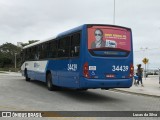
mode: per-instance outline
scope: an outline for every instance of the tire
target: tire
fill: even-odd
[[[101,90],[109,90],[111,88],[101,88]]]
[[[25,78],[27,82],[31,80],[30,79],[28,76],[27,69],[25,69]]]
[[[58,87],[54,85],[53,85],[52,81],[52,77],[51,73],[48,73],[46,79],[46,81],[47,87],[49,91],[58,90],[59,87]]]
[[[87,91],[89,89],[85,88],[83,89],[77,89],[77,91]]]

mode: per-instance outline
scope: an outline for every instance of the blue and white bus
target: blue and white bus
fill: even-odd
[[[99,88],[103,89],[118,88],[128,88],[132,86],[133,70],[133,54],[132,33],[130,28],[119,26],[112,25],[90,24],[84,24],[84,25],[77,27],[67,31],[63,32],[52,38],[43,41],[39,41],[35,43],[25,46],[22,51],[22,57],[23,63],[21,67],[22,73],[25,77],[27,82],[31,80],[37,80],[45,82],[49,90],[56,90],[61,87],[84,90],[91,89]]]

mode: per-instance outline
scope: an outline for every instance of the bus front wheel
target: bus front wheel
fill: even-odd
[[[53,91],[54,90],[58,90],[58,87],[54,85],[53,86],[52,80],[52,76],[50,72],[49,74],[48,72],[46,81],[48,90]]]
[[[25,69],[25,77],[26,81],[30,81],[30,78],[28,76],[27,69]]]

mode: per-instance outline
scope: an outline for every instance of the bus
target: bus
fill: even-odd
[[[133,67],[133,51],[132,36],[132,32],[130,28],[120,26],[103,24],[85,24],[61,33],[49,39],[44,40],[36,42],[32,44],[25,46],[22,50],[22,55],[21,53],[23,63],[21,67],[22,75],[25,77],[26,81],[34,80],[38,80],[46,83],[48,90],[57,90],[60,88],[67,88],[81,90],[94,89],[98,88],[102,89],[119,88],[130,88],[132,85],[134,68]]]

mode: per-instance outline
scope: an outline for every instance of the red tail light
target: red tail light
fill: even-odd
[[[132,77],[133,77],[134,73],[134,67],[132,63],[130,66],[130,72],[129,76]]]
[[[87,78],[89,78],[89,69],[88,62],[86,62],[83,66],[83,76]]]

